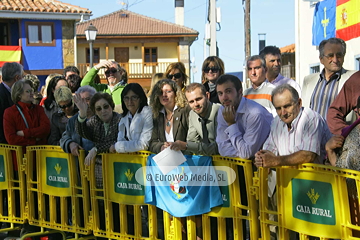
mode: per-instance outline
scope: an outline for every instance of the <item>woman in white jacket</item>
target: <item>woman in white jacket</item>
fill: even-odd
[[[110,152],[126,153],[127,152],[134,152],[142,150],[148,150],[149,142],[151,138],[153,126],[152,113],[151,109],[148,105],[146,95],[142,87],[137,83],[131,83],[126,85],[121,94],[121,99],[122,107],[123,111],[121,120],[120,120],[118,129],[119,131],[118,135],[117,142],[111,147]]]

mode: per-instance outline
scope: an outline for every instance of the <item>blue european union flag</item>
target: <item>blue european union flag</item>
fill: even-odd
[[[165,176],[162,173],[153,159],[154,153],[148,157],[147,166],[147,176],[152,176],[152,184],[147,184],[145,190],[145,203],[154,205],[176,217],[184,217],[203,214],[211,211],[212,208],[223,204],[222,195],[217,181],[215,169],[212,166],[212,158],[209,156],[185,155],[187,161],[180,165]],[[215,179],[210,179],[212,175]]]
[[[335,25],[336,17],[336,0],[325,0],[317,3],[315,7],[313,23],[312,32],[313,36],[312,41],[312,45],[318,46],[322,40],[328,39],[334,37],[335,37],[336,33]]]

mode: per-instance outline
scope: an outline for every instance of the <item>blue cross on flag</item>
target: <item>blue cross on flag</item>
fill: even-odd
[[[325,0],[317,3],[315,7],[313,23],[312,32],[312,45],[318,46],[322,40],[328,39],[334,37],[335,37],[336,33],[335,23],[336,17],[336,0]]]

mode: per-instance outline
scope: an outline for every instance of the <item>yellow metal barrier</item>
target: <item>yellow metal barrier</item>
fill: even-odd
[[[87,234],[91,233],[92,224],[89,220],[90,203],[88,185],[84,174],[78,174],[84,172],[83,159],[84,159],[83,152],[79,162],[75,157],[62,151],[61,147],[51,146],[33,146],[27,147],[26,160],[24,163],[26,169],[27,183],[27,194],[28,198],[27,203],[29,224],[40,227],[82,234]]]
[[[296,234],[301,239],[308,239],[309,236],[317,237],[321,239],[360,239],[353,236],[353,230],[360,231],[360,227],[351,222],[349,200],[348,188],[346,183],[347,179],[351,179],[355,182],[358,190],[360,185],[360,174],[356,171],[348,170],[327,166],[315,164],[306,164],[296,167],[286,167],[276,168],[276,174],[277,182],[276,187],[277,205],[277,209],[270,210],[268,200],[268,187],[267,182],[268,170],[260,168],[260,214],[262,239],[266,240],[270,238],[270,225],[276,226],[276,232],[279,239],[292,239]],[[358,207],[359,203],[359,195],[357,190],[355,198]],[[276,216],[273,221],[269,219],[270,215]],[[356,210],[357,218],[359,215],[359,207]]]
[[[25,219],[25,211],[26,197],[24,189],[25,189],[25,175],[22,163],[23,157],[23,152],[21,146],[14,146],[5,144],[1,144],[0,147],[0,222],[15,223],[24,223]],[[13,223],[12,227],[0,230],[2,232],[14,229]]]

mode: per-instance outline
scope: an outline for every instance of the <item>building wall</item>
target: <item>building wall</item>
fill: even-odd
[[[312,46],[312,29],[314,10],[314,4],[313,6],[308,2],[301,0],[295,0],[295,26],[296,62],[296,79],[298,83],[302,86],[304,77],[310,73],[310,67],[314,65],[320,64],[320,71],[324,68],[320,63],[319,56],[319,52],[316,46]],[[359,38],[352,39],[346,42],[347,46],[347,52],[344,61],[343,67],[346,69],[352,70],[356,69],[357,71],[358,64],[355,58],[360,56],[360,36]]]
[[[43,20],[21,19],[21,36],[23,56],[23,60],[24,70],[36,70],[59,69],[63,69],[62,39],[62,22],[59,20]],[[53,22],[55,30],[55,38],[56,46],[26,46],[26,35],[25,22]]]
[[[62,22],[62,34],[63,32],[62,39],[62,45],[63,47],[62,51],[63,57],[64,67],[75,64],[74,59],[74,21],[70,20],[65,21],[64,19]]]

